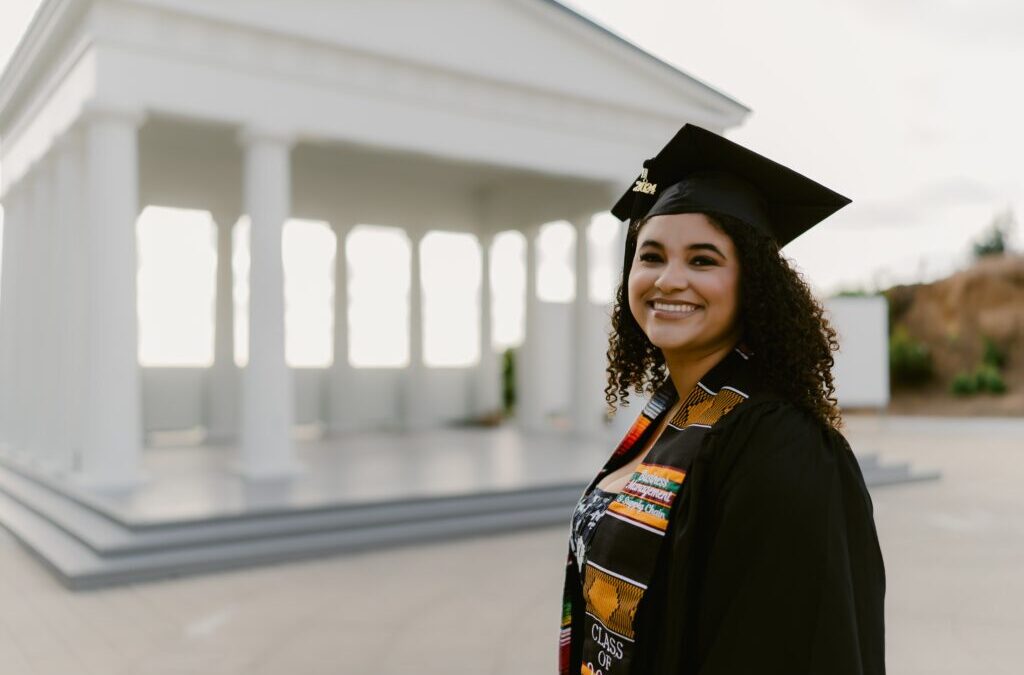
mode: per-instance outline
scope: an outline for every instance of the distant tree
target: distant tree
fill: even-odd
[[[877,294],[864,288],[845,288],[847,289],[842,289],[833,295],[833,297],[865,297],[877,295]]]
[[[974,258],[980,258],[992,255],[1003,255],[1007,249],[1007,240],[1016,223],[1012,209],[1008,209],[995,216],[989,228],[973,245]]]

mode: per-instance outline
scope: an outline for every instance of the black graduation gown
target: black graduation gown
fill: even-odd
[[[650,583],[636,613],[636,656],[630,672],[641,675],[884,675],[884,613],[885,571],[873,518],[872,503],[856,460],[841,433],[825,427],[792,404],[769,393],[759,392],[716,423],[706,434],[675,503]],[[582,625],[583,598],[578,579],[567,579],[574,625]],[[572,635],[568,672],[579,673],[580,635]]]

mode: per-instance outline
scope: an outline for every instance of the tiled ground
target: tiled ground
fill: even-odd
[[[355,675],[418,674],[529,675],[554,672],[566,526],[428,546],[419,546],[77,594],[67,592],[5,533],[0,536],[0,670],[4,675],[93,673],[99,675],[166,673],[269,674],[342,673]],[[859,452],[880,451],[882,461],[910,460],[919,469],[940,468],[943,480],[875,489],[873,496],[888,574],[887,621],[888,672],[896,675],[1017,674],[1024,660],[1024,488],[1024,421],[960,421],[867,417],[851,419],[847,434]]]

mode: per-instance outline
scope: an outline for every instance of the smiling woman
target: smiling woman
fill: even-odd
[[[618,446],[582,494],[572,518],[563,597],[559,672],[608,675],[641,674],[883,675],[885,574],[869,495],[855,457],[840,432],[831,372],[835,335],[806,284],[780,252],[779,248],[850,201],[778,164],[700,128],[686,125],[643,171],[612,212],[629,223],[625,244],[623,273],[613,309],[606,394],[609,405],[646,389],[652,396]]]

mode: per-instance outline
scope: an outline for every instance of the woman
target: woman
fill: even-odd
[[[637,180],[612,211],[629,222],[622,277],[613,314],[606,396],[612,408],[632,390],[652,396],[622,441],[582,496],[573,515],[564,589],[560,657],[561,674],[784,675],[884,675],[884,567],[873,519],[872,503],[855,458],[840,432],[831,371],[835,335],[805,283],[781,255],[778,249],[850,200],[782,166],[704,129],[687,124],[654,159],[648,160]]]

